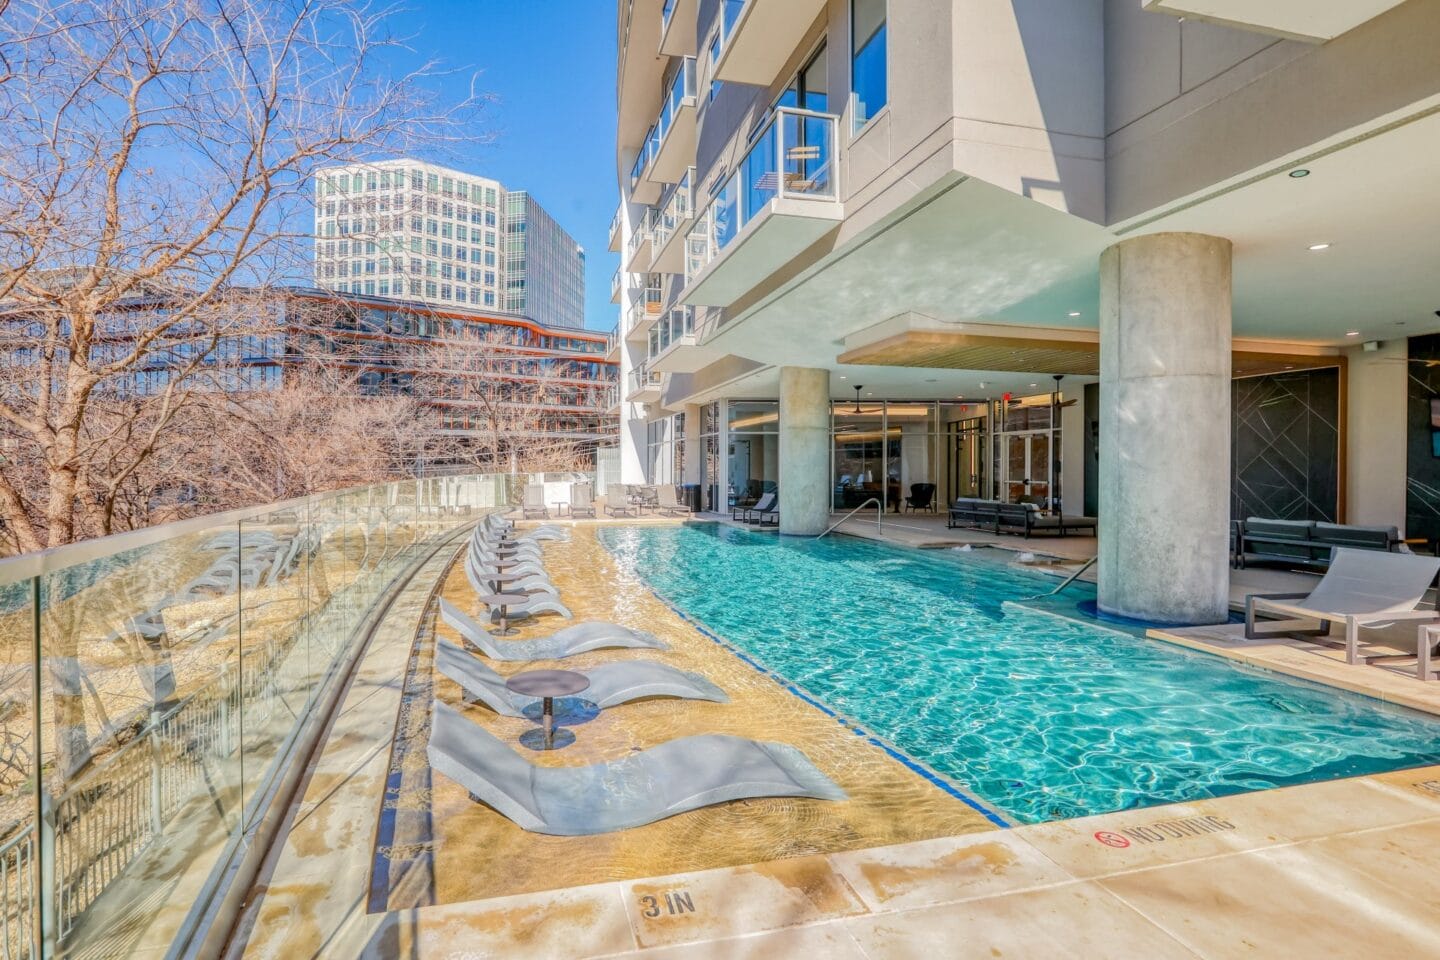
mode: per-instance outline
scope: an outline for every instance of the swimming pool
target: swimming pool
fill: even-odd
[[[1111,629],[1062,618],[1014,602],[1053,589],[1057,581],[986,558],[1001,551],[919,551],[850,538],[782,538],[711,523],[677,527],[607,527],[599,538],[625,569],[640,577],[669,603],[781,677],[794,682],[834,711],[860,724],[1017,822],[1039,822],[1440,762],[1440,720],[1338,690],[1279,677]],[[1081,598],[1094,587],[1076,583]]]

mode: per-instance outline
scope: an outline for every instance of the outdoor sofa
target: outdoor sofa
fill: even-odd
[[[1032,536],[1064,536],[1071,532],[1088,531],[1093,535],[1096,529],[1096,519],[1087,516],[1042,515],[1036,504],[1020,503],[1013,504],[973,498],[959,498],[952,503],[948,512],[947,527],[976,529],[996,533],[1014,533],[1028,538]]]
[[[1232,541],[1234,552],[1233,565],[1239,568],[1256,563],[1275,564],[1324,570],[1330,565],[1332,552],[1338,548],[1388,552],[1407,552],[1396,527],[1346,525],[1304,520],[1282,520],[1251,517],[1233,524]]]

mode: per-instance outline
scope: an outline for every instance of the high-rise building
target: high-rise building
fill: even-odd
[[[525,190],[506,193],[505,210],[505,294],[504,309],[508,312],[523,315],[543,325],[555,327],[581,327],[584,323],[584,284],[585,254],[583,249]]]
[[[1355,518],[1425,540],[1440,537],[1440,431],[1429,413],[1440,386],[1434,251],[1440,248],[1436,177],[1439,7],[1431,0],[1294,4],[1189,0],[637,0],[618,4],[617,152],[620,201],[608,247],[622,255],[611,296],[622,308],[612,350],[622,366],[622,480],[697,483],[717,512],[778,489],[780,532],[813,535],[864,504],[930,509],[962,501],[1098,520],[1100,606],[1144,620],[1211,624],[1226,617],[1231,522],[1256,517],[1327,524]]]
[[[316,176],[313,283],[318,288],[342,294],[401,298],[437,306],[460,306],[520,314],[545,326],[584,327],[583,250],[525,191],[509,195],[498,181],[411,159],[401,158],[369,164],[356,164],[325,169]]]

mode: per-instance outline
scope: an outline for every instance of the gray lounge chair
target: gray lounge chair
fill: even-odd
[[[545,489],[543,484],[528,484],[525,489],[522,508],[522,518],[527,519],[544,518],[548,519],[549,512],[545,502]]]
[[[606,489],[606,502],[605,511],[608,516],[614,517],[635,516],[636,510],[630,506],[628,493],[625,484],[609,484]]]
[[[719,803],[759,797],[802,797],[823,800],[846,800],[846,794],[793,746],[714,734],[684,737],[615,760],[583,767],[536,767],[450,706],[435,703],[427,753],[431,767],[467,790],[473,799],[486,804],[527,831],[559,836],[597,835],[635,827]]]
[[[579,696],[603,709],[647,697],[671,697],[679,699],[724,702],[728,700],[724,692],[702,676],[652,661],[623,661],[601,665],[584,672],[591,683]],[[539,698],[517,694],[506,688],[505,679],[458,645],[442,638],[437,641],[435,657],[436,670],[460,685],[470,702],[481,702],[500,715],[521,717],[525,708],[539,702]]]
[[[1337,547],[1322,581],[1309,593],[1255,594],[1246,597],[1245,636],[1249,639],[1282,636],[1311,639],[1327,637],[1332,622],[1345,625],[1344,646],[1348,663],[1362,662],[1359,652],[1359,628],[1388,626],[1403,620],[1440,620],[1440,613],[1433,609],[1417,609],[1440,569],[1440,558]],[[1258,631],[1255,617],[1260,613],[1278,614],[1294,619],[1319,621],[1318,629]]]
[[[571,485],[571,499],[569,507],[569,515],[573,518],[595,518],[594,495],[592,486],[588,483],[577,483]]]
[[[658,487],[658,508],[659,512],[668,516],[685,516],[694,513],[689,505],[681,502],[678,496],[676,487],[671,484],[664,484]]]
[[[498,640],[473,618],[441,597],[438,604],[441,619],[481,653],[491,659],[510,662],[565,658],[594,650],[614,648],[669,649],[668,645],[652,634],[613,624],[595,621],[570,626],[548,636],[529,640]]]

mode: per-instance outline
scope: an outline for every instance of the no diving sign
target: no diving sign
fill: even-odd
[[[1131,847],[1132,843],[1151,844],[1237,829],[1234,824],[1218,816],[1200,816],[1196,817],[1157,820],[1147,824],[1130,827],[1122,827],[1119,831],[1101,830],[1093,834],[1095,840],[1105,846],[1120,849]]]

